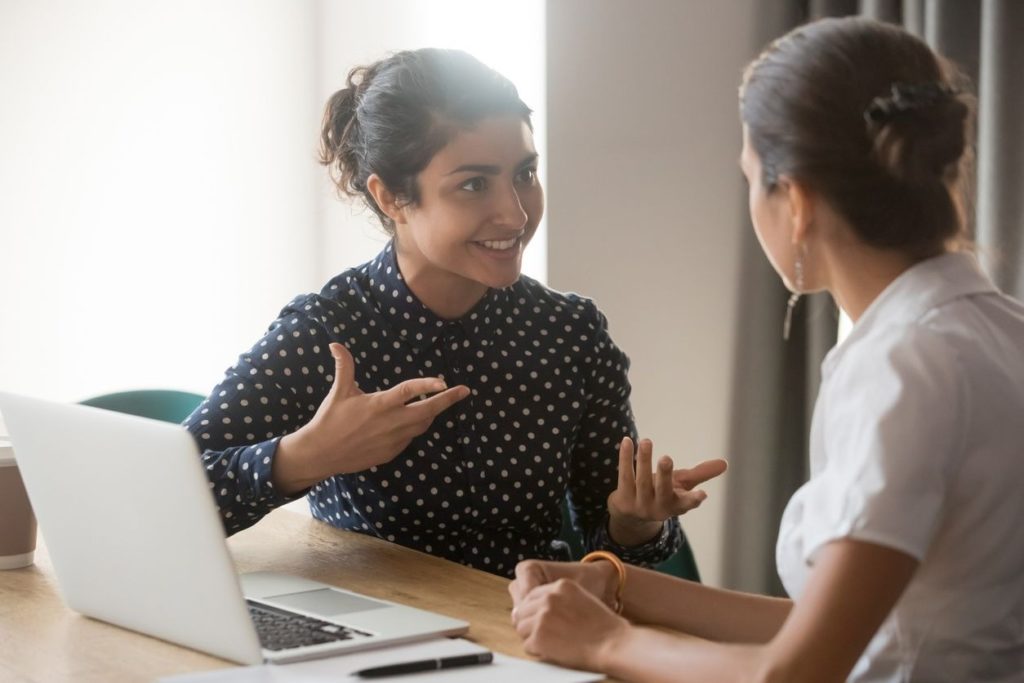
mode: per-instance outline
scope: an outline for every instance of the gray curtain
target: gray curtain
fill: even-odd
[[[762,254],[750,226],[746,224],[740,290],[741,323],[735,361],[724,579],[727,587],[778,595],[784,594],[775,569],[774,550],[779,521],[787,501],[808,476],[807,438],[818,385],[820,361],[836,341],[838,313],[828,294],[805,297],[796,308],[790,340],[784,343],[781,334],[787,293]],[[827,16],[862,15],[902,25],[958,64],[977,89],[979,108],[976,153],[976,177],[968,180],[974,200],[969,210],[980,255],[999,287],[1015,296],[1024,299],[1024,123],[1024,40],[1024,0],[774,0],[757,4],[761,34],[755,37],[759,47],[802,22]]]

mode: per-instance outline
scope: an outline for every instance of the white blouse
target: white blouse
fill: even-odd
[[[969,254],[955,253],[921,262],[898,277],[869,307],[843,343],[831,351],[822,364],[822,383],[815,408],[810,440],[811,479],[795,493],[784,512],[777,548],[778,572],[790,596],[799,601],[818,550],[831,540],[853,538],[893,548],[913,556],[921,563],[903,595],[854,668],[849,681],[952,681],[1024,681],[1024,305],[998,292]]]

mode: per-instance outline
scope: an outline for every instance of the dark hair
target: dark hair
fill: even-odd
[[[463,51],[426,48],[413,51],[403,51],[367,66],[360,66],[350,70],[345,87],[332,95],[326,105],[322,125],[320,162],[328,167],[340,193],[354,197],[360,196],[377,215],[388,232],[393,233],[393,223],[380,209],[367,189],[367,178],[376,173],[400,202],[415,205],[420,200],[416,177],[459,128],[470,127],[483,118],[496,115],[520,116],[532,128],[529,108],[522,102],[514,85],[506,78]]]
[[[971,157],[973,99],[966,91],[967,81],[950,63],[934,53],[924,42],[895,26],[861,18],[824,19],[797,28],[773,43],[746,69],[740,91],[740,112],[750,143],[762,162],[762,184],[771,192],[784,174],[820,193],[845,218],[864,242],[877,247],[899,249],[919,259],[935,254],[966,231],[964,182]]]

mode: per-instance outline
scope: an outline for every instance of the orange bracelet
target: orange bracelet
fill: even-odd
[[[615,601],[613,607],[616,614],[621,614],[624,607],[622,598],[626,577],[626,570],[622,561],[614,554],[610,552],[602,550],[597,550],[586,554],[580,561],[580,563],[588,563],[596,561],[606,561],[611,563],[615,569],[618,575],[618,584],[615,594]]]

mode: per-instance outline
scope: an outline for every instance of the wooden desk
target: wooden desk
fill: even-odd
[[[290,573],[466,620],[471,624],[468,638],[501,653],[526,657],[509,618],[511,603],[505,579],[363,535],[341,531],[289,510],[277,510],[246,531],[240,532],[227,541],[239,571],[269,570]],[[0,572],[0,679],[6,683],[30,683],[60,681],[116,683],[152,680],[166,675],[234,666],[229,662],[93,620],[72,611],[63,604],[49,558],[41,542],[33,567]]]

